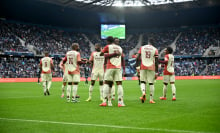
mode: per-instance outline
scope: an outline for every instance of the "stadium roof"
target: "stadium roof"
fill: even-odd
[[[7,20],[12,20],[30,23],[47,25],[77,29],[83,30],[84,29],[99,30],[101,24],[105,23],[110,24],[126,24],[127,31],[131,31],[131,29],[145,29],[156,28],[169,27],[186,26],[195,25],[216,24],[220,24],[220,0],[196,0],[185,2],[173,3],[158,5],[153,4],[139,7],[119,7],[105,6],[95,5],[95,0],[92,2],[87,2],[87,3],[74,0],[0,0],[0,18],[3,18]],[[104,0],[109,2],[113,0]],[[127,0],[122,0],[126,3]],[[164,1],[162,0],[156,0],[159,1]]]
[[[105,6],[112,6],[125,7],[142,6],[158,5],[165,4],[176,3],[183,2],[196,1],[194,0],[74,0],[77,2],[90,4],[94,5]]]
[[[218,0],[38,0],[40,1],[48,3],[50,3],[66,7],[76,8],[83,9],[107,9],[113,7],[144,7],[152,9],[153,8],[160,9],[165,7],[165,8],[169,9],[174,7],[175,8],[187,8],[204,7],[218,5],[220,4],[220,1]]]

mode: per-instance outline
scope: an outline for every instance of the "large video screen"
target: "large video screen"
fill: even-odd
[[[101,24],[101,39],[105,39],[109,36],[118,37],[120,39],[125,39],[126,36],[125,31],[125,25],[123,24]]]

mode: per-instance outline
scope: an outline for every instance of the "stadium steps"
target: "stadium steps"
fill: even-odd
[[[220,56],[220,47],[215,47],[211,46],[207,49],[206,50],[203,55],[203,57],[208,57],[209,55],[209,53],[211,50],[215,51],[215,55],[213,56]]]
[[[140,34],[139,37],[138,42],[136,46],[136,47],[129,51],[129,56],[130,58],[133,54],[137,53],[137,49],[141,47],[143,40],[143,34]]]
[[[175,39],[170,45],[170,47],[174,48],[173,49],[173,52],[175,52],[176,48],[176,43],[180,36],[181,36],[181,32],[180,32]],[[163,57],[163,56],[165,49],[165,48],[162,50],[161,51],[159,54],[159,57]]]
[[[82,34],[82,35],[85,39],[85,40],[89,42],[90,49],[91,53],[93,51],[95,51],[95,46],[94,45],[90,40],[85,34]]]

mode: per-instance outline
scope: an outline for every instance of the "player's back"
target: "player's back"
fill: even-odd
[[[150,45],[145,45],[141,47],[139,52],[141,55],[141,69],[155,70],[155,56],[159,55],[158,54],[158,51],[154,46]]]
[[[121,56],[123,52],[122,53],[122,49],[119,45],[111,44],[113,45],[109,45],[109,54],[116,53],[114,52],[119,52],[121,55],[114,57],[110,58],[110,63],[117,68],[121,68]]]
[[[93,58],[93,71],[103,71],[104,73],[104,63],[105,59],[104,56],[100,56],[100,53],[102,52],[96,52],[98,51],[92,53],[92,57],[90,58]]]
[[[168,62],[166,66],[164,67],[166,68],[168,72],[173,73],[174,73],[174,56],[172,54],[168,54],[165,56],[165,60],[169,61]]]
[[[68,51],[66,55],[67,59],[67,63],[66,61],[68,71],[71,72],[75,71],[78,67],[79,67],[77,63],[78,59],[79,57],[80,59],[79,54],[77,51]]]
[[[51,73],[51,67],[52,59],[49,57],[45,57],[41,59],[42,69],[42,73]]]
[[[68,63],[65,63],[63,69],[63,73],[64,75],[68,74],[68,68],[66,67],[68,67],[67,64]]]

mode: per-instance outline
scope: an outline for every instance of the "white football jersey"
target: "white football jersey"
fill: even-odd
[[[67,70],[70,72],[72,72],[76,70],[78,66],[77,62],[79,57],[78,58],[79,54],[77,51],[68,51],[66,55],[67,59],[67,63],[66,61],[67,66]]]
[[[172,54],[168,54],[168,56],[165,56],[165,60],[168,60],[167,69],[168,72],[173,73],[174,71],[174,56]]]
[[[120,54],[121,52],[121,55],[119,56],[110,58],[110,63],[115,66],[121,66],[121,61],[122,49],[120,46],[113,44],[108,46],[109,48],[109,54],[115,53],[115,51],[119,51]]]
[[[151,45],[144,45],[146,46],[142,46],[141,49],[141,56],[142,64],[147,67],[149,67],[153,65],[154,65],[155,61],[155,54],[157,51],[157,49]]]
[[[93,52],[90,58],[91,61],[92,59],[93,63],[93,70],[91,71],[96,72],[104,72],[104,65],[105,57],[104,56],[100,56],[100,53],[102,52]]]
[[[41,59],[42,66],[42,70],[43,72],[47,72],[51,71],[51,67],[52,59],[49,57],[45,57]]]

